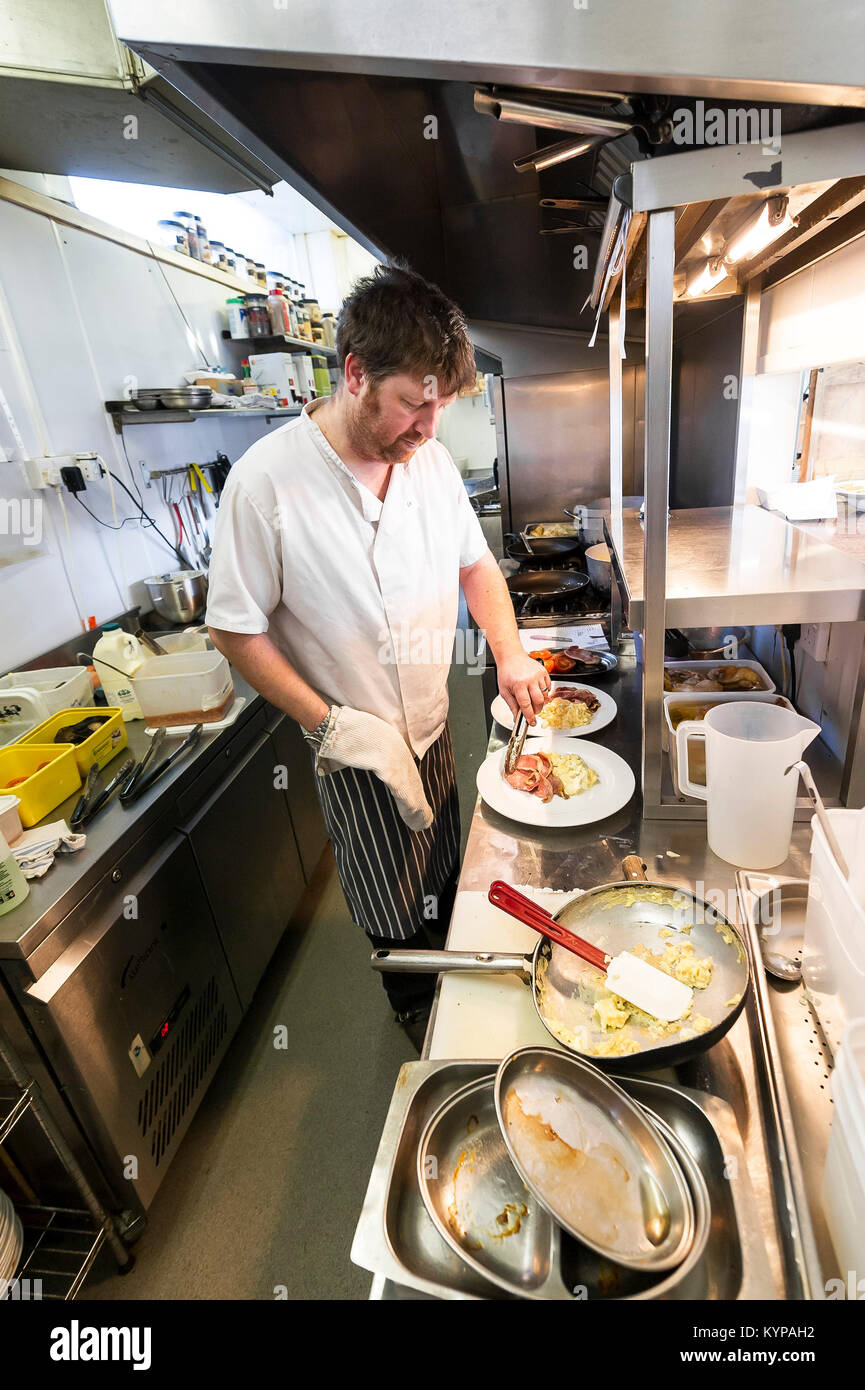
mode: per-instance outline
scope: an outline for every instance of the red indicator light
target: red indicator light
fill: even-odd
[[[160,1032],[160,1036],[164,1038],[167,1034],[169,1030],[169,1023],[166,1021],[162,1026]]]

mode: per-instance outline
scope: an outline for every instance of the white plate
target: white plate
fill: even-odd
[[[543,803],[539,798],[511,787],[502,777],[506,748],[489,754],[478,770],[476,781],[478,790],[484,801],[502,815],[525,824],[554,828],[589,824],[604,819],[626,805],[635,791],[635,777],[628,764],[617,754],[598,744],[586,742],[579,746],[579,756],[598,773],[599,782],[587,791],[571,798],[554,797],[550,803]],[[574,753],[578,751],[566,736],[556,730],[533,742],[530,751],[536,753],[545,749],[559,753]]]
[[[558,686],[569,686],[588,691],[599,700],[600,706],[588,724],[574,728],[549,730],[539,723],[527,730],[529,737],[541,736],[546,733],[555,733],[569,736],[581,736],[590,735],[609,725],[617,714],[617,705],[609,694],[593,686],[572,680],[553,680],[553,691]],[[509,731],[513,729],[513,717],[503,697],[499,693],[491,703],[491,712],[496,722]]]

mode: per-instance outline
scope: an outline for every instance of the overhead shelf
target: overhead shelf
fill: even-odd
[[[116,433],[121,433],[124,427],[152,424],[189,423],[199,419],[262,419],[291,418],[300,415],[302,407],[242,408],[219,407],[200,410],[173,410],[164,408],[146,411],[129,408],[128,401],[107,401],[105,405],[106,410],[112,417]]]
[[[671,511],[669,522],[666,585],[665,625],[669,627],[703,627],[726,623],[745,625],[862,620],[865,616],[865,564],[844,551],[818,540],[774,513],[750,504],[732,507]],[[629,625],[636,630],[644,629],[643,579],[644,531],[637,513],[623,515],[621,548],[611,544],[614,564]]]
[[[335,348],[312,342],[308,339],[283,335],[268,335],[253,337],[232,338],[230,330],[222,330],[222,337],[227,341],[254,345],[271,344],[282,344],[293,349],[299,349],[314,354],[322,356],[330,360],[335,360],[337,355]]]

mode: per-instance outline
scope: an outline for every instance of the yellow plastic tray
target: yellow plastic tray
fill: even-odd
[[[19,743],[0,750],[0,793],[9,791],[20,799],[19,814],[24,828],[30,828],[45,817],[81,786],[81,778],[72,745]],[[9,778],[24,777],[24,781],[8,786]]]
[[[54,744],[55,733],[65,725],[74,724],[91,715],[111,716],[80,745],[71,745],[82,779],[86,777],[93,762],[102,768],[124,748],[128,746],[128,735],[120,707],[93,707],[69,708],[59,711],[32,730],[19,741],[19,747],[35,743],[60,747],[68,745]]]

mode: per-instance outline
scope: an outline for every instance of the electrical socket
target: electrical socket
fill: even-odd
[[[803,651],[808,653],[818,663],[826,663],[831,628],[831,624],[823,623],[810,623],[802,625],[801,634],[799,645]]]
[[[104,470],[96,454],[92,452],[81,452],[74,456],[75,463],[80,469],[85,481],[99,481],[104,474]]]
[[[73,466],[80,468],[83,477],[88,481],[99,481],[105,472],[94,452],[82,452],[74,455],[36,457],[24,460],[23,466],[29,485],[36,490],[51,486],[58,486],[62,483],[61,468]]]
[[[35,489],[40,489],[50,486],[60,485],[61,479],[61,468],[74,465],[75,461],[72,455],[29,458],[23,461],[23,466],[29,485]]]

